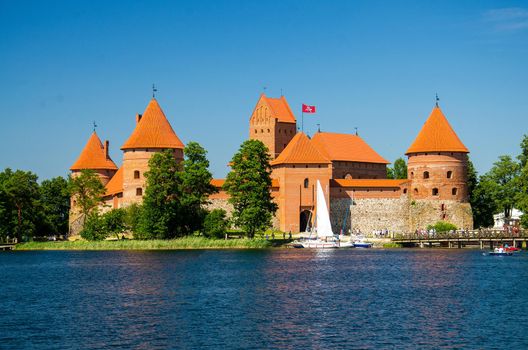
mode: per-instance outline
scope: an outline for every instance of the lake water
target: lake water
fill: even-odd
[[[528,348],[528,254],[524,252],[514,257],[488,257],[475,250],[356,250],[317,251],[297,249],[270,250],[188,251],[34,252],[0,252],[0,349],[205,349],[271,349],[480,348]]]

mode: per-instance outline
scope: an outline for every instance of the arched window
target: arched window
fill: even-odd
[[[458,190],[456,189],[458,188],[452,188],[452,195],[457,195]]]
[[[438,188],[433,188],[432,191],[432,195],[434,196],[438,196]]]
[[[450,179],[452,178],[452,171],[447,171],[447,178]]]
[[[351,174],[349,173],[347,173],[344,177],[344,179],[352,179],[353,178]]]
[[[136,196],[142,196],[142,188],[136,188]]]
[[[417,193],[419,193],[417,188],[414,188],[414,194],[417,195],[419,194]]]
[[[309,180],[310,179],[306,178],[304,180],[304,188],[308,188],[309,186]]]
[[[270,129],[267,129],[267,132],[270,133]]]
[[[135,170],[134,173],[134,179],[139,179],[140,177],[140,172],[137,170]]]
[[[429,177],[429,173],[430,172],[426,171],[423,173],[423,178],[426,179],[430,178]]]
[[[403,189],[403,194],[407,194],[407,189]]]
[[[257,130],[256,128],[254,131],[256,135],[258,131]]]
[[[411,172],[411,179],[414,178],[414,172]]]

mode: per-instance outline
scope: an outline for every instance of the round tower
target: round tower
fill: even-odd
[[[450,125],[440,108],[436,105],[413,143],[406,153],[408,157],[408,171],[410,198],[416,199],[447,200],[462,202],[468,202],[467,170],[468,156],[469,152]]]
[[[163,112],[156,99],[152,98],[147,107],[143,115],[136,115],[136,126],[133,132],[121,148],[123,151],[123,204],[127,205],[141,202],[143,197],[146,186],[146,180],[144,175],[149,169],[148,163],[152,155],[163,150],[168,149],[173,150],[175,159],[179,162],[183,161],[183,153],[184,145],[175,133]]]

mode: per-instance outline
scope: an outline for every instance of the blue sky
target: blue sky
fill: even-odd
[[[176,132],[184,142],[197,141],[207,149],[214,177],[224,177],[228,170],[226,165],[240,144],[248,135],[248,120],[260,93],[266,88],[267,96],[278,97],[283,92],[299,120],[301,103],[317,105],[318,114],[305,117],[305,130],[311,135],[319,122],[323,131],[351,133],[358,127],[360,135],[381,155],[392,162],[404,154],[430,113],[438,92],[443,111],[468,149],[479,173],[487,171],[500,154],[518,155],[522,135],[528,132],[528,2],[514,1],[125,1],[0,1],[0,166],[34,171],[42,179],[66,174],[89,138],[95,119],[101,139],[110,139],[112,157],[119,166],[123,158],[119,149],[133,129],[135,114],[143,112],[151,96],[152,82],[158,87],[157,98]]]

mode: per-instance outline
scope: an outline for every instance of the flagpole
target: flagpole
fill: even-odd
[[[304,132],[304,111],[302,107],[302,112],[301,131]]]

